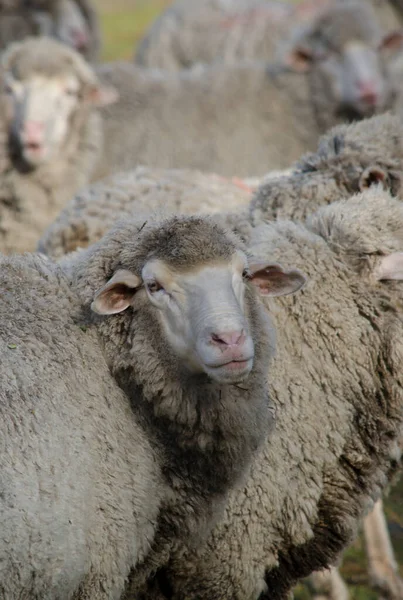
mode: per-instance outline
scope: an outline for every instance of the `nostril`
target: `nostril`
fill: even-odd
[[[359,98],[364,101],[368,103],[372,104],[376,103],[378,97],[378,93],[376,85],[370,81],[363,81],[358,83]]]
[[[73,29],[71,33],[74,45],[78,48],[83,48],[87,46],[88,42],[88,38],[85,32],[82,31],[78,29]]]

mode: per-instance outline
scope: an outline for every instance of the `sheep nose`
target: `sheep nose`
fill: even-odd
[[[373,106],[377,104],[378,94],[375,83],[371,81],[362,81],[358,83],[358,87],[359,99],[369,105]]]
[[[225,350],[228,347],[241,346],[244,342],[246,338],[244,330],[239,331],[235,331],[223,332],[215,333],[211,334],[211,343]]]
[[[30,144],[41,144],[43,140],[44,136],[44,124],[39,122],[33,121],[27,121],[24,126],[23,129],[24,142]]]
[[[83,31],[78,29],[72,29],[71,34],[72,38],[75,49],[80,50],[87,48],[88,44],[88,38],[87,34]]]

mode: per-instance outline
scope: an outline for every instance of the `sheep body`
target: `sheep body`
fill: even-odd
[[[97,241],[113,226],[116,221],[127,217],[144,213],[146,221],[148,213],[183,214],[215,213],[227,210],[235,211],[248,205],[251,198],[252,189],[247,184],[232,182],[216,175],[184,170],[169,170],[138,167],[137,169],[113,176],[87,187],[77,194],[43,235],[40,242],[40,251],[54,258],[60,258],[64,255],[79,248],[85,247]]]
[[[295,5],[269,0],[234,0],[227,2],[216,0],[203,0],[197,3],[190,3],[185,0],[177,0],[155,21],[136,49],[135,62],[144,67],[176,71],[202,63],[223,62],[230,64],[245,60],[269,61],[274,59],[280,45],[286,39],[291,37],[294,29],[304,24],[309,24],[321,10],[328,7],[334,0],[307,0]],[[392,8],[391,3],[384,0],[372,0],[372,5],[384,29],[396,28],[403,11],[401,7]]]
[[[101,81],[116,88],[120,97],[116,104],[102,110],[105,139],[109,140],[93,179],[99,179],[115,172],[139,165],[168,168],[191,168],[203,171],[213,171],[226,176],[260,176],[269,170],[285,168],[303,152],[314,148],[318,135],[318,128],[304,74],[283,74],[274,80],[264,65],[213,66],[197,68],[179,75],[153,71],[146,71],[128,63],[116,63],[100,67],[97,71]]]
[[[304,218],[322,205],[347,197],[372,183],[371,177],[383,177],[383,185],[395,195],[399,195],[401,190],[403,128],[397,117],[383,115],[354,124],[338,126],[321,138],[317,152],[305,156],[287,172],[267,174],[252,197],[253,188],[257,186],[258,180],[231,182],[217,176],[188,171],[170,171],[140,167],[131,172],[119,174],[86,188],[71,201],[44,234],[39,243],[40,251],[57,259],[70,252],[98,241],[113,225],[118,218],[138,213],[144,214],[161,211],[187,213],[213,213],[230,211],[232,215],[226,217],[228,226],[232,226],[248,238],[252,227],[274,218]]]
[[[1,362],[0,412],[1,416],[0,573],[0,595],[9,600],[28,598],[70,600],[75,592],[81,590],[80,598],[119,598],[129,569],[146,555],[153,539],[163,487],[157,469],[156,453],[143,431],[133,418],[129,402],[112,379],[93,332],[80,329],[81,306],[63,274],[50,260],[33,255],[1,257],[0,346]]]

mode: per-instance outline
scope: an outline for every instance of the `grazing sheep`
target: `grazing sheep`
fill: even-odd
[[[262,453],[255,459],[246,487],[231,494],[225,519],[217,525],[206,546],[200,549],[179,551],[160,572],[163,589],[170,589],[169,597],[177,599],[242,600],[249,598],[285,599],[295,580],[331,563],[351,539],[363,514],[378,497],[398,464],[398,444],[403,422],[402,336],[403,322],[401,309],[403,269],[403,204],[386,193],[376,189],[320,209],[305,225],[284,221],[263,225],[257,231],[249,250],[256,263],[268,256],[302,266],[309,276],[309,282],[297,300],[280,300],[270,307],[278,328],[282,330],[270,382],[276,409],[276,427]]]
[[[139,167],[135,170],[119,174],[85,188],[74,197],[43,235],[39,247],[40,251],[54,258],[59,258],[68,253],[87,246],[99,240],[118,220],[135,215],[149,212],[180,213],[192,214],[215,213],[227,210],[236,210],[247,206],[251,199],[252,190],[241,182],[235,183],[213,174],[205,174],[194,171],[154,169]]]
[[[253,198],[249,209],[252,189],[242,181],[230,182],[216,176],[189,171],[168,171],[141,167],[133,171],[119,174],[82,190],[66,207],[43,235],[39,244],[39,251],[58,259],[65,254],[98,241],[113,225],[117,219],[138,213],[158,211],[189,213],[205,213],[230,211],[234,213],[231,220],[227,217],[228,223],[248,237],[249,233],[248,220],[253,227],[265,220],[279,217],[301,219],[322,205],[347,197],[376,183],[380,182],[395,195],[400,195],[403,175],[403,126],[397,118],[390,115],[383,115],[354,124],[337,126],[320,140],[317,152],[305,156],[289,173],[265,178]]]
[[[240,240],[208,219],[190,217],[154,223],[131,222],[121,225],[95,245],[65,263],[68,279],[47,259],[35,256],[2,258],[0,272],[2,294],[0,303],[1,367],[0,406],[3,450],[0,454],[0,591],[9,600],[25,598],[113,600],[120,598],[130,568],[142,561],[151,547],[154,556],[158,548],[178,540],[198,545],[220,514],[230,488],[242,482],[249,464],[270,431],[272,418],[266,383],[268,364],[273,351],[273,331],[257,292],[270,296],[292,293],[306,281],[298,270],[283,271],[278,264],[249,265]],[[126,394],[114,389],[115,380]]]
[[[0,48],[5,49],[10,43],[23,40],[28,37],[37,36],[51,36],[68,45],[79,52],[89,61],[96,61],[98,57],[101,43],[100,30],[96,13],[89,0],[36,0],[27,3],[22,0],[13,0],[0,3]]]
[[[310,24],[321,11],[346,0],[304,0],[294,5],[274,0],[200,0],[196,3],[185,0],[177,0],[165,10],[153,24],[136,49],[135,61],[139,66],[176,71],[202,63],[210,64],[217,61],[229,64],[245,60],[269,61],[273,59],[284,40],[291,38],[295,28]],[[365,4],[372,4],[376,15],[385,30],[398,27],[399,21],[391,2],[383,0],[364,0]],[[402,7],[397,12],[402,17]]]
[[[396,36],[383,37],[368,5],[354,2],[335,6],[324,12],[304,35],[298,37],[285,54],[286,66],[246,63],[235,65],[202,66],[179,74],[144,70],[131,64],[119,63],[102,66],[98,71],[101,80],[116,87],[120,95],[119,102],[102,110],[107,144],[95,177],[100,178],[118,170],[127,170],[138,164],[169,168],[193,168],[229,176],[260,176],[269,170],[286,168],[304,152],[315,148],[320,133],[341,121],[359,119],[384,110],[395,101],[395,80],[387,78],[386,57],[377,49],[396,45]]]
[[[3,54],[4,88],[1,100],[3,135],[6,140],[2,147],[0,182],[0,246],[1,252],[33,250],[41,233],[78,189],[86,184],[90,179],[102,147],[102,124],[96,107],[114,100],[111,90],[102,87],[89,65],[73,50],[51,39],[37,38],[14,44]]]

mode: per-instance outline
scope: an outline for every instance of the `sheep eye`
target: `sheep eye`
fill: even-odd
[[[164,289],[157,281],[152,281],[146,284],[147,286],[148,291],[152,294]]]
[[[70,97],[77,97],[78,95],[78,91],[74,89],[70,89],[68,87],[65,91],[66,95]]]

